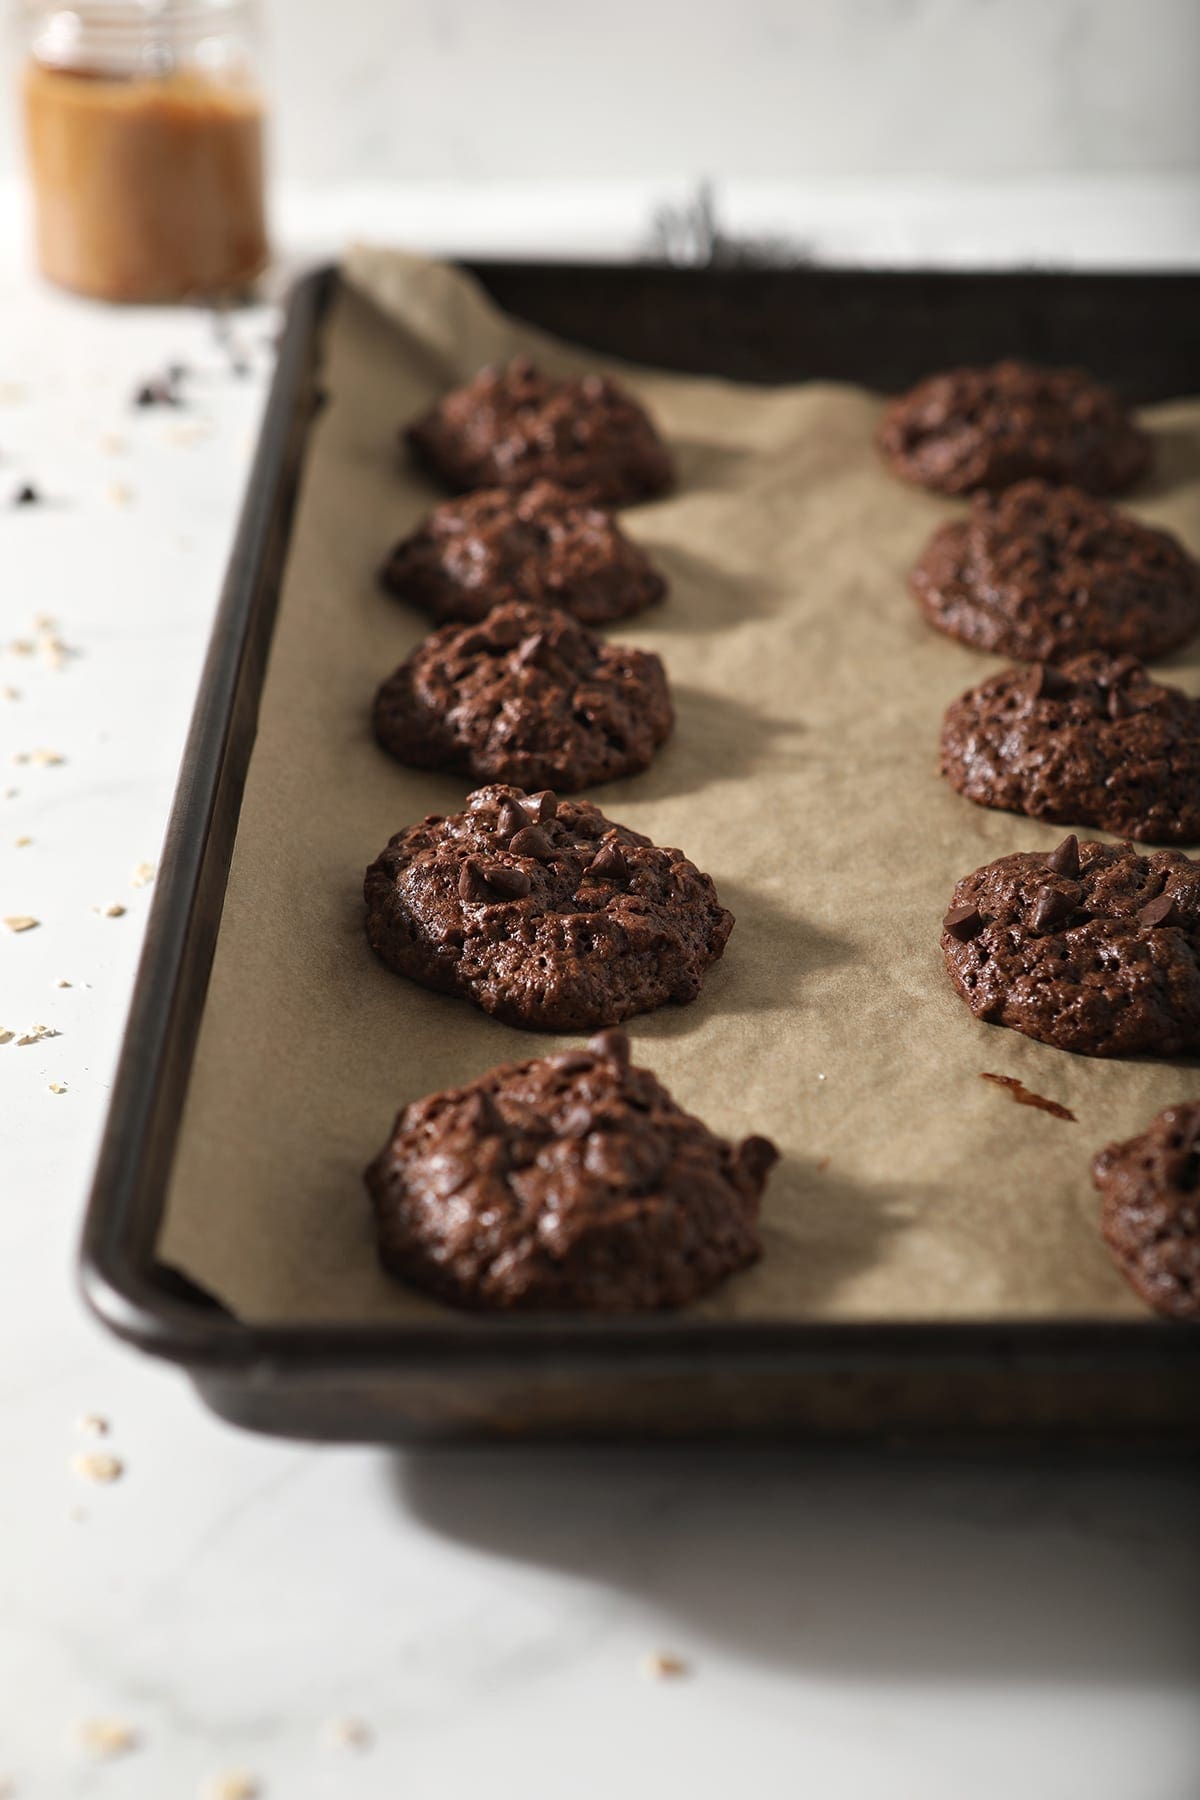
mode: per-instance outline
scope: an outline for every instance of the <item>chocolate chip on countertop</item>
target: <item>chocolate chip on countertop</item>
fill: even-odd
[[[38,490],[29,482],[19,487],[14,494],[12,504],[19,507],[40,504],[41,496]]]
[[[1053,872],[1066,877],[1071,880],[1078,880],[1081,870],[1078,839],[1075,834],[1069,834],[1046,859],[1046,867]]]
[[[983,928],[986,922],[983,916],[975,906],[964,905],[950,909],[943,919],[943,929],[950,936],[960,942],[966,943],[975,937]]]

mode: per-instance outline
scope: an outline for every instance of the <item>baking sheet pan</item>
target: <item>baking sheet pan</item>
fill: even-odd
[[[650,1063],[682,1098],[727,1131],[770,1130],[787,1156],[767,1195],[766,1255],[759,1268],[680,1319],[523,1327],[509,1320],[479,1324],[395,1288],[375,1270],[357,1173],[403,1100],[546,1043],[403,983],[372,962],[362,945],[356,892],[361,870],[391,831],[424,811],[457,805],[463,785],[394,769],[369,743],[364,712],[375,680],[416,640],[422,626],[380,595],[370,580],[386,542],[421,513],[432,491],[390,456],[395,424],[450,381],[528,339],[466,287],[460,274],[394,259],[360,258],[324,332],[322,379],[331,394],[310,446],[195,1070],[191,1072],[160,1259],[217,1299],[223,1326],[277,1352],[306,1333],[371,1353],[379,1384],[397,1376],[405,1339],[470,1357],[532,1354],[543,1391],[555,1375],[546,1364],[552,1346],[565,1389],[550,1408],[528,1407],[530,1374],[422,1406],[427,1427],[645,1426],[665,1405],[663,1360],[674,1361],[677,1422],[818,1424],[878,1430],[886,1403],[875,1366],[873,1401],[828,1408],[856,1365],[862,1379],[891,1331],[937,1373],[938,1406],[983,1419],[1005,1404],[984,1405],[985,1375],[1024,1357],[1044,1368],[1012,1413],[1032,1421],[1053,1411],[1043,1359],[1078,1376],[1068,1410],[1083,1423],[1089,1406],[1078,1383],[1120,1346],[1126,1368],[1173,1370],[1188,1354],[1181,1336],[1146,1320],[1102,1256],[1087,1158],[1112,1131],[1133,1130],[1189,1078],[1170,1067],[1084,1062],[974,1024],[946,986],[936,946],[937,921],[956,874],[1010,847],[1054,841],[1030,822],[979,812],[951,794],[932,774],[941,705],[989,665],[922,628],[903,592],[903,570],[935,519],[949,509],[887,480],[869,450],[877,398],[845,384],[812,383],[784,394],[643,374],[634,377],[682,453],[679,497],[627,515],[673,576],[667,607],[621,627],[621,634],[662,651],[681,690],[676,743],[648,775],[596,794],[606,808],[708,867],[739,919],[725,962],[695,1007],[633,1022],[636,1055]],[[1196,538],[1200,407],[1171,400],[1151,417],[1164,445],[1163,472],[1140,501],[1145,513]],[[998,1067],[1079,1113],[1076,1126],[1023,1110],[977,1078]],[[732,1391],[739,1359],[752,1349],[772,1370],[757,1406]],[[833,1357],[818,1405],[811,1379],[800,1404],[790,1359]],[[582,1395],[577,1362],[607,1357],[617,1387]],[[1123,1404],[1144,1420],[1175,1403],[1133,1381]],[[798,326],[793,371],[804,371],[802,272],[791,283]],[[288,1423],[288,1409],[255,1404],[253,1423]],[[981,343],[974,355],[1027,346]],[[635,1371],[632,1350],[660,1359]]]

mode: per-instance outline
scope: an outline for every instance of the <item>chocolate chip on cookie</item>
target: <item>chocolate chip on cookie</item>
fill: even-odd
[[[571,791],[643,771],[671,731],[673,716],[665,670],[658,655],[607,643],[563,613],[512,602],[495,608],[479,624],[447,626],[429,636],[380,688],[374,704],[374,730],[379,743],[405,765],[468,775],[478,781]]]
[[[586,1049],[496,1068],[466,1087],[421,1099],[401,1112],[388,1142],[366,1172],[382,1262],[391,1273],[456,1306],[484,1309],[585,1309],[613,1312],[680,1306],[698,1299],[761,1254],[757,1223],[760,1196],[778,1152],[759,1136],[734,1146],[681,1109],[650,1072],[632,1065],[624,1033],[607,1031]]]
[[[1118,846],[1069,839],[1054,852],[1009,854],[973,872],[956,885],[943,927],[942,948],[953,985],[977,1017],[1082,1055],[1189,1055],[1200,1048],[1200,865],[1177,851],[1157,851],[1142,857],[1129,844]],[[979,923],[966,935],[961,920],[967,912]]]
[[[1083,370],[1043,368],[1009,359],[987,367],[959,367],[928,377],[886,406],[877,433],[877,445],[890,470],[903,479],[943,493],[959,495],[982,489],[998,491],[1030,477],[1071,484],[1095,494],[1118,494],[1132,487],[1151,464],[1151,442],[1113,392]]]
[[[938,527],[910,576],[910,586],[929,623],[973,647],[1020,660],[1052,662],[1093,649],[1152,659],[1186,642],[1200,630],[1200,566],[1171,534],[1154,528],[1073,488],[1056,489],[1041,481],[1027,481],[996,497],[981,495],[973,501],[969,515]]]
[[[449,817],[432,816],[396,835],[366,873],[367,940],[388,967],[434,989],[466,998],[507,1023],[531,1029],[571,1031],[613,1024],[669,1002],[685,1004],[697,998],[705,972],[722,954],[734,920],[719,903],[712,880],[675,849],[655,846],[645,836],[612,822],[590,803],[493,784],[470,795],[466,811]],[[532,846],[525,832],[532,824],[542,835]]]
[[[479,620],[497,603],[516,601],[565,611],[586,624],[599,625],[637,613],[662,600],[667,584],[643,550],[625,535],[612,513],[551,482],[543,480],[520,492],[490,488],[442,503],[413,533],[395,545],[379,574],[386,591],[431,613],[437,622]]]
[[[955,789],[979,805],[1056,822],[1091,825],[1124,837],[1163,843],[1200,843],[1200,702],[1175,687],[1156,683],[1137,660],[1092,653],[1062,663],[1048,686],[1046,665],[1011,667],[962,695],[946,712],[941,735],[941,771]]]
[[[549,377],[525,356],[504,365],[485,368],[471,382],[447,395],[404,433],[416,459],[455,493],[483,487],[524,488],[537,479],[547,479],[603,503],[623,506],[663,494],[675,484],[672,459],[645,410],[615,380],[594,374],[565,379]]]
[[[1159,1313],[1178,1319],[1200,1319],[1200,1104],[1192,1102],[1168,1107],[1159,1113],[1144,1132],[1125,1142],[1110,1144],[1093,1159],[1093,1180],[1101,1195],[1101,1230],[1116,1265],[1142,1299]]]

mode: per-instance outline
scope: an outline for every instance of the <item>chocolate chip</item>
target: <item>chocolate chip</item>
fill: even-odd
[[[32,484],[26,483],[17,489],[13,496],[13,506],[26,506],[38,504],[41,499],[40,493]]]
[[[158,406],[177,407],[182,403],[168,380],[157,378],[141,384],[136,391],[133,404],[140,409]]]
[[[531,886],[530,876],[523,870],[505,864],[489,862],[478,864],[478,875],[492,892],[506,898],[521,898],[529,893]]]
[[[593,1115],[590,1108],[580,1103],[570,1108],[559,1122],[559,1134],[564,1137],[573,1138],[583,1138],[591,1131],[593,1123]]]
[[[550,840],[540,826],[526,825],[516,831],[509,843],[508,847],[511,853],[518,856],[531,857],[543,862],[548,861],[554,854],[554,848]]]
[[[520,803],[529,820],[536,824],[543,823],[556,816],[558,805],[556,797],[551,790],[544,790],[537,793],[525,796]]]
[[[1078,839],[1075,834],[1069,834],[1046,859],[1046,867],[1053,872],[1074,881],[1079,879],[1081,868]]]
[[[1068,891],[1050,886],[1043,886],[1038,891],[1031,923],[1034,931],[1049,932],[1062,925],[1076,908],[1080,898],[1079,890]]]
[[[737,1149],[737,1161],[744,1172],[753,1180],[761,1180],[779,1159],[780,1154],[776,1146],[768,1139],[757,1135],[746,1138]]]
[[[596,1056],[615,1062],[624,1068],[629,1065],[631,1051],[627,1033],[617,1028],[611,1028],[592,1037],[589,1041],[589,1048]]]
[[[526,828],[526,816],[522,808],[510,799],[505,799],[501,804],[498,816],[497,830],[500,837],[507,840]]]
[[[628,881],[631,872],[628,862],[619,843],[611,840],[601,846],[593,859],[587,872],[591,875],[619,884]]]
[[[1174,896],[1165,892],[1141,908],[1138,914],[1138,919],[1142,925],[1151,928],[1177,925],[1183,922]]]
[[[546,633],[538,632],[524,640],[515,651],[512,659],[517,667],[527,667],[539,662],[545,663],[545,654],[549,645],[549,639]]]
[[[1075,690],[1075,684],[1059,670],[1050,664],[1041,663],[1034,665],[1031,674],[1029,690],[1031,698],[1061,699],[1070,696]]]
[[[1118,721],[1127,716],[1129,711],[1125,695],[1119,686],[1114,685],[1109,687],[1107,694],[1107,711],[1110,719]]]
[[[587,1051],[574,1050],[555,1053],[546,1058],[546,1064],[563,1073],[572,1073],[581,1072],[594,1066],[594,1056]]]
[[[957,941],[964,943],[971,941],[984,927],[986,920],[976,907],[968,905],[951,908],[943,920],[943,930]]]
[[[488,1095],[477,1088],[470,1093],[460,1109],[459,1117],[462,1123],[472,1130],[482,1132],[494,1131],[500,1127],[501,1121]]]
[[[471,859],[463,864],[458,877],[457,890],[460,898],[465,901],[476,901],[484,897],[485,890],[479,877],[477,864]]]

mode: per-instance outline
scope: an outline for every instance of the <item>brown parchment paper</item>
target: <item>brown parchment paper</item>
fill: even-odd
[[[1062,831],[969,805],[934,773],[939,719],[948,700],[997,665],[928,630],[905,591],[904,574],[931,529],[954,505],[890,480],[871,449],[878,398],[850,387],[818,384],[768,391],[636,371],[629,377],[679,453],[679,493],[624,515],[670,576],[668,603],[614,633],[662,653],[676,688],[678,731],[649,773],[593,793],[608,814],[683,850],[712,875],[738,923],[697,1004],[633,1020],[634,1052],[718,1132],[770,1134],[785,1153],[765,1195],[765,1257],[698,1309],[717,1317],[884,1319],[1142,1316],[1099,1243],[1088,1163],[1094,1150],[1200,1085],[1190,1067],[1080,1059],[976,1022],[950,989],[938,945],[940,919],[957,876],[1010,849],[1053,846]],[[375,589],[380,556],[438,497],[394,452],[396,429],[448,385],[525,346],[556,369],[599,365],[501,317],[458,272],[391,252],[353,253],[328,337],[329,404],[314,432],[160,1251],[250,1321],[393,1321],[451,1316],[377,1271],[360,1172],[406,1101],[563,1042],[506,1028],[472,1008],[397,978],[371,957],[361,932],[361,873],[393,831],[431,811],[457,809],[468,784],[401,770],[373,746],[367,716],[375,684],[413,647],[428,623]],[[1200,542],[1200,400],[1151,411],[1160,469],[1134,509]],[[985,1069],[1015,1076],[1078,1113],[1073,1125],[1021,1106],[979,1076]],[[1174,665],[1172,677],[1200,689],[1196,653]]]

